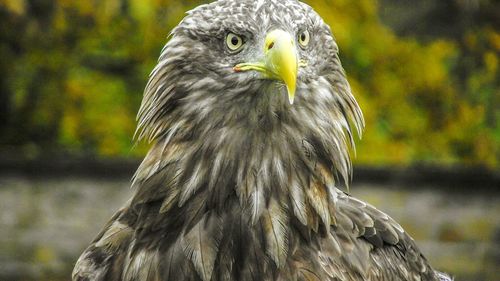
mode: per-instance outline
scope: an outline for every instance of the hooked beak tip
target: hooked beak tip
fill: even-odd
[[[291,91],[287,86],[288,100],[291,106],[292,104],[293,106],[295,94],[295,91]]]

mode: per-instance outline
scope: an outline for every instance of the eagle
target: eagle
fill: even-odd
[[[364,128],[363,115],[352,93],[338,55],[339,48],[329,27],[310,6],[295,0],[220,0],[192,9],[173,30],[149,78],[138,114],[137,139],[150,141],[151,147],[131,181],[136,193],[113,216],[79,258],[72,273],[73,280],[209,281],[332,280],[452,280],[446,275],[434,270],[402,227],[385,213],[336,187],[351,180],[351,153],[354,149],[354,139]]]

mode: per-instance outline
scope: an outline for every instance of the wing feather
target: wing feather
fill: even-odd
[[[322,221],[325,226],[330,226],[330,213],[328,200],[328,196],[326,186],[317,181],[312,181],[311,185],[306,189],[306,193],[308,197],[310,204],[320,217]]]
[[[206,214],[204,218],[199,221],[191,230],[182,237],[181,242],[181,246],[184,252],[193,264],[201,279],[205,281],[209,281],[211,278],[219,248],[219,244],[222,237],[222,222],[219,216],[211,214]]]

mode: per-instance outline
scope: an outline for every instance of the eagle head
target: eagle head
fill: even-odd
[[[175,161],[178,172],[175,180],[182,186],[180,200],[181,205],[201,188],[206,188],[220,197],[213,202],[220,202],[235,191],[243,203],[257,190],[261,190],[265,197],[284,190],[294,182],[306,185],[312,178],[331,183],[338,173],[347,183],[351,168],[349,149],[354,146],[351,125],[360,133],[364,125],[361,111],[352,94],[338,56],[338,47],[330,29],[316,12],[306,4],[293,0],[277,1],[221,0],[192,9],[171,34],[171,38],[162,50],[158,63],[151,74],[138,115],[138,136],[154,142],[154,146],[136,174],[136,181],[145,181],[167,162]]]

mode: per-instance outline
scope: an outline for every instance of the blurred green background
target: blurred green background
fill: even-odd
[[[500,23],[500,5],[494,0],[447,0],[443,1],[421,0],[358,0],[311,0],[306,2],[313,6],[331,26],[340,46],[342,60],[355,94],[364,112],[367,124],[363,140],[358,143],[356,163],[371,165],[403,165],[420,164],[445,165],[477,165],[496,169],[500,162],[500,90],[499,81]],[[139,157],[145,153],[147,145],[134,146],[132,138],[135,127],[135,116],[141,100],[144,86],[170,30],[177,24],[187,10],[205,1],[131,0],[30,0],[0,0],[0,152],[35,158],[53,154],[113,157]]]

